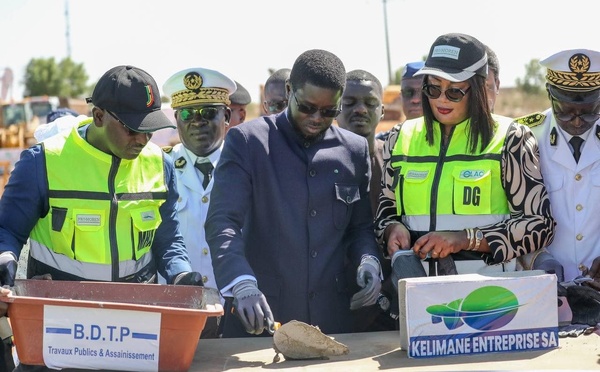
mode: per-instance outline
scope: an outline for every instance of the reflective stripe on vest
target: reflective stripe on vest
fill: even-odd
[[[33,258],[50,266],[56,269],[88,280],[101,281],[113,281],[110,268],[103,264],[88,263],[72,259],[63,254],[59,254],[44,246],[36,241],[30,240],[30,253]],[[144,254],[139,261],[131,260],[119,261],[119,278],[125,278],[138,272],[152,262],[152,254]]]
[[[403,124],[392,153],[391,164],[395,172],[394,189],[396,196],[397,213],[403,216],[403,221],[409,229],[417,231],[450,230],[459,230],[467,227],[482,226],[506,219],[509,213],[509,207],[501,180],[501,153],[510,121],[497,118],[495,133],[487,147],[482,151],[478,148],[474,155],[468,152],[468,120],[454,126],[448,149],[441,148],[441,132],[439,123],[434,122],[434,146],[427,144],[425,124],[423,117],[407,121]]]
[[[149,143],[138,157],[132,160],[120,159],[98,150],[85,141],[74,128],[69,134],[55,136],[43,142],[49,190],[49,213],[37,222],[31,234],[32,245],[38,260],[56,269],[92,280],[103,278],[113,281],[132,275],[150,261],[150,250],[156,230],[162,221],[159,210],[167,195],[163,165],[162,150],[157,146]]]

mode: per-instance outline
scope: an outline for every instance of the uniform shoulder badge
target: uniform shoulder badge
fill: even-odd
[[[513,119],[518,123],[529,127],[531,128],[542,124],[547,116],[540,112],[536,112],[531,114],[530,114]]]
[[[175,160],[174,165],[176,169],[180,169],[184,167],[185,166],[187,162],[185,158],[182,156]]]
[[[173,148],[173,146],[163,146],[162,149],[164,152],[168,154],[172,152]]]

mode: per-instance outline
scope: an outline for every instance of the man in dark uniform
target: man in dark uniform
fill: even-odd
[[[236,317],[229,316],[227,305],[223,337],[240,337],[248,334],[260,334],[276,320],[282,323],[297,320],[319,327],[325,333],[352,332],[351,309],[374,304],[381,289],[379,255],[373,228],[373,217],[368,196],[370,169],[369,151],[366,139],[330,124],[339,113],[346,77],[344,65],[337,56],[325,50],[309,50],[300,55],[294,64],[286,87],[289,104],[287,110],[276,115],[264,116],[230,129],[217,167],[211,202],[205,227],[218,287],[225,297],[229,297]],[[346,257],[357,267],[356,282],[363,289],[353,296],[349,293],[345,272]]]

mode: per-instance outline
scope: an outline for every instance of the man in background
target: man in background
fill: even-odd
[[[423,115],[422,106],[422,76],[414,76],[414,74],[424,66],[424,61],[406,63],[401,81],[401,89],[400,93],[402,110],[406,120],[414,119]],[[389,135],[389,129],[388,131],[377,133],[376,138],[385,141]]]
[[[494,111],[496,99],[499,93],[500,85],[500,74],[499,76],[500,67],[498,58],[496,54],[489,46],[485,45],[486,52],[488,57],[488,75],[486,79],[486,85],[488,96],[488,101],[490,105],[492,113]]]
[[[264,112],[268,115],[281,113],[286,108],[288,104],[286,91],[285,87],[286,83],[289,78],[291,70],[288,68],[281,68],[283,69],[276,70],[266,81],[264,85],[263,94],[264,95],[263,108]]]
[[[244,86],[242,86],[239,82],[235,81],[237,88],[233,94],[229,98],[230,102],[229,107],[231,111],[231,116],[228,128],[227,130],[244,122],[247,114],[246,109],[247,105],[251,104],[251,97],[249,93]]]
[[[336,118],[339,127],[349,130],[367,139],[371,164],[371,174],[369,196],[372,211],[374,216],[377,210],[379,195],[381,191],[381,183],[383,163],[382,153],[384,141],[375,138],[375,129],[384,115],[384,106],[382,102],[383,88],[379,80],[372,74],[363,70],[354,70],[346,73],[346,85],[342,98],[342,111]],[[391,271],[391,263],[389,259],[381,259],[383,277],[382,294],[388,301],[384,304],[376,304],[356,309],[352,313],[354,320],[353,332],[395,330],[397,322],[389,316],[380,306],[386,306],[393,297],[391,293],[395,290],[389,279]],[[356,272],[356,267],[347,261],[348,280],[351,293],[359,292],[361,288],[356,285],[352,279]],[[380,301],[384,298],[380,296]]]

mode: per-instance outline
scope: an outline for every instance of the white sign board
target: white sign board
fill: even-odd
[[[400,325],[401,347],[408,352],[408,357],[425,358],[464,354],[475,354],[497,352],[539,350],[558,347],[558,321],[556,276],[547,274],[539,275],[524,274],[508,276],[485,276],[476,274],[404,279],[399,281]]]
[[[129,371],[158,371],[161,318],[161,313],[122,310],[44,305],[43,338],[43,358],[46,366],[57,369],[66,368],[109,369]]]

